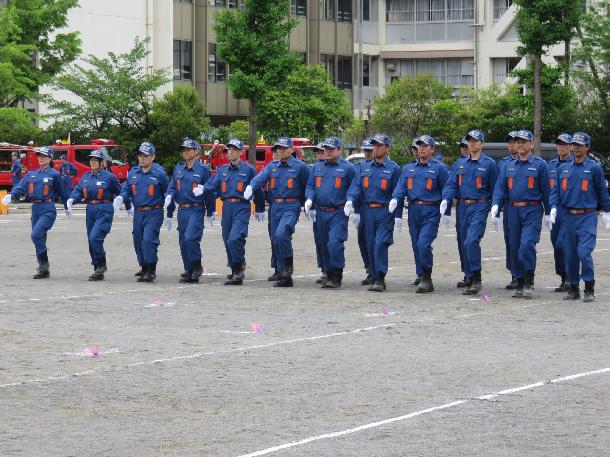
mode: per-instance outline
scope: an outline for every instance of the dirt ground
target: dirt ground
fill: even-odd
[[[90,271],[82,206],[69,221],[61,211],[48,239],[51,279],[34,281],[35,257],[29,229],[29,207],[21,205],[0,219],[0,456],[10,456],[316,456],[325,457],[482,456],[610,456],[610,255],[610,233],[600,226],[595,256],[597,286],[595,303],[565,302],[553,289],[556,285],[549,234],[545,228],[539,246],[535,296],[531,301],[513,299],[504,287],[510,278],[504,267],[503,237],[489,226],[482,244],[484,297],[463,296],[454,286],[461,277],[454,231],[441,228],[435,246],[434,294],[415,294],[413,258],[406,224],[391,250],[387,294],[374,294],[359,284],[363,274],[353,226],[346,247],[347,264],[342,290],[322,290],[314,282],[318,276],[311,225],[302,217],[295,234],[295,288],[275,289],[265,278],[270,274],[267,226],[252,220],[247,246],[247,280],[242,288],[222,285],[227,270],[219,223],[206,228],[202,244],[206,274],[199,285],[178,285],[181,264],[176,231],[162,231],[157,280],[152,286],[135,282],[136,263],[131,241],[131,220],[121,211],[106,242],[109,271],[104,282],[87,282]]]

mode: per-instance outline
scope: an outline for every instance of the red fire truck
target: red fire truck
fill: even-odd
[[[38,161],[32,148],[28,146],[15,145],[7,143],[0,143],[0,189],[8,189],[12,188],[12,181],[11,170],[12,164],[11,155],[13,152],[17,152],[22,163],[23,167],[23,174],[27,173],[27,170],[37,168],[38,166]]]

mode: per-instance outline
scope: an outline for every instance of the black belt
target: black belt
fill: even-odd
[[[388,206],[388,203],[365,203],[366,206],[372,208],[379,208],[383,207]]]
[[[325,212],[333,212],[344,208],[346,206],[343,204],[335,207],[320,207],[316,208],[318,209]]]
[[[227,198],[221,201],[225,202],[234,203],[246,202],[248,201],[243,199],[237,198]]]
[[[34,203],[52,203],[53,201],[53,199],[32,199],[31,201]]]

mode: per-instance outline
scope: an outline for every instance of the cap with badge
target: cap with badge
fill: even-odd
[[[465,137],[467,141],[471,139],[475,140],[476,141],[484,141],[485,136],[484,135],[482,131],[477,129],[476,129],[469,131]]]
[[[463,137],[460,142],[459,144],[460,148],[462,146],[466,146],[467,148],[468,144],[466,137]]]
[[[155,148],[153,144],[149,142],[145,142],[141,143],[138,149],[138,155],[142,155],[147,156],[155,155]]]
[[[279,148],[283,148],[283,149],[287,148],[291,148],[293,147],[293,143],[290,137],[281,137],[277,139],[273,145],[272,149]]]
[[[418,142],[419,138],[417,138],[413,140],[411,144],[411,149],[418,149]]]
[[[19,153],[16,151],[12,151],[11,154],[11,156],[15,156],[15,157],[19,156]]]
[[[417,139],[416,143],[417,145],[424,144],[430,146],[435,146],[435,141],[432,136],[428,135],[422,135]]]
[[[373,144],[378,144],[386,146],[390,146],[391,145],[391,141],[388,135],[384,134],[376,134],[371,140],[372,145]]]
[[[506,135],[505,140],[506,141],[514,140],[517,136],[518,131],[512,130],[514,131],[511,131]]]
[[[313,146],[313,151],[317,153],[322,152],[324,151],[323,142],[320,142]]]
[[[104,151],[100,149],[96,150],[92,150],[88,157],[89,159],[94,158],[99,160],[100,161],[106,160],[104,156]]]
[[[534,135],[531,131],[527,130],[520,130],[515,134],[515,139],[522,139],[528,141],[534,141]]]
[[[338,149],[342,147],[342,143],[340,139],[336,137],[332,136],[323,140],[320,144],[323,148],[328,149]]]
[[[572,143],[572,135],[565,133],[560,133],[554,141],[555,144],[568,144],[568,145]]]
[[[200,145],[194,140],[187,137],[186,137],[182,140],[181,147],[183,149],[193,149],[197,151],[201,150],[200,149]]]
[[[37,155],[40,155],[45,156],[51,158],[53,157],[53,150],[49,147],[45,147],[47,146],[39,148],[38,149],[36,152]]]
[[[583,132],[576,132],[572,137],[572,139],[571,144],[575,144],[584,146],[589,145],[591,141],[591,136]]]
[[[366,150],[371,150],[373,149],[373,145],[371,141],[372,139],[371,137],[367,137],[363,142],[361,146],[361,149]]]
[[[233,139],[232,139],[226,144],[227,148],[232,147],[241,151],[244,149],[244,142],[236,138]]]

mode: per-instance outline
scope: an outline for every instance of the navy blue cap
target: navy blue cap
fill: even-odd
[[[101,151],[103,159],[103,160],[108,161],[112,161],[112,158],[108,152],[106,148],[100,148],[99,151]]]
[[[460,146],[468,146],[468,143],[466,137],[463,137],[460,142],[459,145]]]
[[[12,151],[11,154],[11,156],[17,156],[20,154],[16,151]]]
[[[518,131],[513,130],[508,133],[505,138],[505,141],[509,141],[509,140],[517,138],[517,135]]]
[[[425,134],[426,135],[422,135],[416,140],[416,144],[418,145],[423,143],[424,144],[432,146],[435,146],[435,141],[433,137],[429,135]]]
[[[368,137],[366,138],[365,138],[361,146],[361,149],[366,150],[371,150],[373,149],[373,145],[371,141],[372,139],[372,137]]]
[[[555,144],[563,143],[567,144],[571,144],[572,142],[572,135],[565,133],[560,133],[554,141]]]
[[[571,142],[572,144],[585,145],[589,145],[591,141],[591,136],[583,132],[577,132],[572,136],[572,140]]]
[[[515,139],[522,139],[528,141],[533,141],[534,139],[534,135],[531,131],[527,130],[519,130],[515,136]]]
[[[372,145],[373,144],[377,143],[382,145],[389,146],[391,145],[391,141],[388,135],[380,133],[376,134],[371,140]]]
[[[332,136],[323,140],[320,144],[323,148],[336,149],[340,148],[342,147],[342,143],[340,139],[336,137]]]
[[[291,148],[293,147],[293,143],[291,138],[287,137],[281,137],[277,139],[273,145],[273,149],[278,148]]]
[[[483,132],[477,129],[476,129],[469,131],[465,137],[466,140],[473,139],[477,141],[484,141],[485,136],[484,136]]]
[[[244,149],[244,142],[236,138],[235,138],[233,139],[232,139],[226,144],[227,148],[232,146],[233,147],[241,151]]]
[[[53,156],[53,151],[50,147],[44,146],[45,147],[38,148],[38,150],[36,152],[37,155],[40,155],[52,158]]]
[[[313,149],[315,153],[324,151],[323,142],[319,142],[319,143],[313,146]]]
[[[155,155],[155,149],[154,145],[150,142],[144,142],[139,146],[138,151],[138,155],[142,154],[143,155],[148,156]]]
[[[101,161],[104,160],[106,160],[104,156],[104,151],[102,150],[92,150],[88,157],[91,158],[95,158]]]
[[[200,145],[194,140],[187,137],[186,137],[182,139],[181,148],[186,149],[193,149],[197,151],[201,150],[200,149]]]

